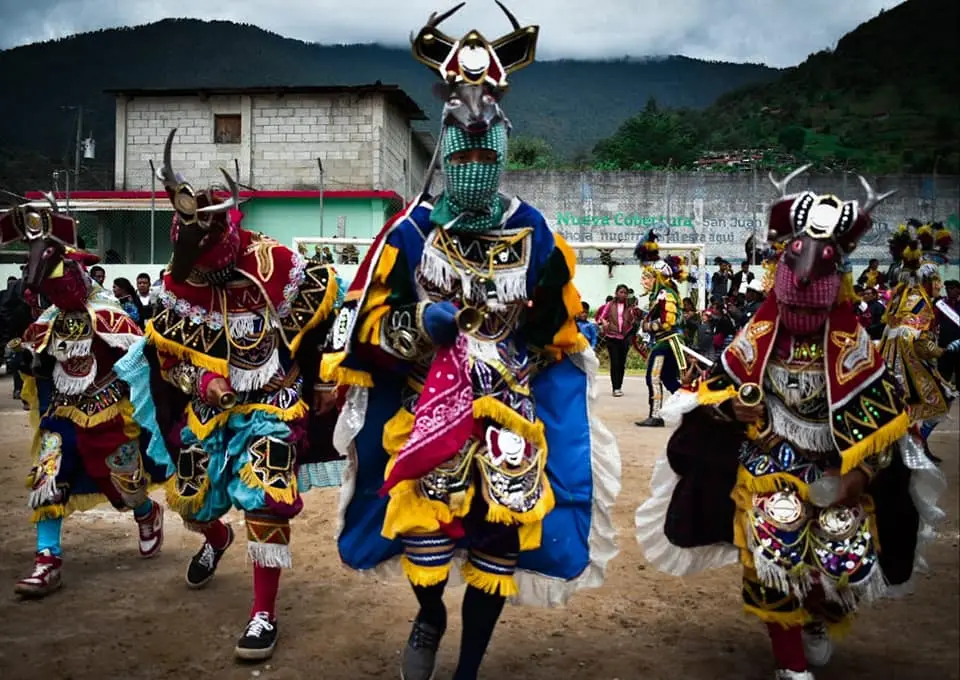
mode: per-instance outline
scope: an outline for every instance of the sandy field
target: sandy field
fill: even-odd
[[[64,524],[65,588],[45,600],[21,602],[13,595],[13,583],[30,570],[35,536],[26,510],[29,430],[27,416],[10,397],[11,380],[0,379],[0,672],[1,679],[79,680],[189,678],[302,680],[399,677],[399,656],[415,612],[415,600],[408,586],[382,583],[351,572],[339,564],[334,539],[337,491],[311,491],[304,511],[293,525],[294,568],[283,576],[279,604],[281,638],[273,660],[258,666],[239,665],[232,659],[233,646],[249,613],[251,572],[241,540],[224,557],[214,581],[203,591],[189,591],[182,580],[186,564],[199,545],[198,537],[185,531],[176,515],[168,511],[164,552],[149,562],[138,558],[133,517],[104,508],[73,516]],[[647,568],[633,535],[633,513],[647,495],[652,467],[671,430],[641,430],[632,422],[647,411],[642,378],[627,377],[625,398],[613,399],[605,386],[597,412],[619,439],[623,468],[622,488],[615,514],[620,550],[601,589],[578,593],[565,609],[537,610],[507,606],[486,658],[482,677],[539,680],[586,679],[771,679],[772,659],[762,625],[745,617],[739,607],[739,568],[733,567],[680,581]],[[958,422],[956,405],[952,417],[932,437],[934,451],[943,458],[951,489],[942,504],[949,516],[927,553],[933,572],[917,579],[916,592],[909,599],[884,602],[865,612],[817,680],[960,679],[960,588],[958,584]],[[446,593],[451,625],[441,648],[438,680],[452,676],[460,633],[459,606],[462,591],[453,588]]]

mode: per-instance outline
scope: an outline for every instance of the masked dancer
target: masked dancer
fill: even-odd
[[[162,467],[154,466],[141,455],[141,431],[134,420],[128,385],[114,373],[114,363],[143,335],[135,322],[123,311],[118,302],[87,275],[84,265],[96,262],[96,257],[77,249],[76,220],[61,212],[52,194],[46,195],[51,207],[37,208],[24,201],[0,217],[0,245],[22,240],[28,246],[28,261],[23,278],[24,296],[34,301],[42,297],[51,303],[26,329],[20,346],[31,356],[20,368],[26,374],[22,397],[31,408],[31,421],[36,431],[32,446],[34,463],[28,476],[29,502],[36,528],[36,555],[32,574],[17,582],[15,592],[24,597],[44,597],[62,586],[62,562],[61,531],[64,517],[109,501],[117,510],[132,510],[138,529],[140,556],[147,558],[157,555],[163,542],[163,508],[148,497],[148,485],[166,480]]]
[[[462,607],[463,628],[456,680],[474,679],[506,599],[547,606],[562,604],[577,588],[598,586],[616,549],[609,511],[619,486],[619,455],[610,433],[590,415],[589,391],[598,363],[576,323],[582,304],[573,283],[575,253],[532,206],[498,191],[506,163],[509,123],[499,105],[510,74],[532,62],[538,29],[512,21],[515,31],[491,43],[475,30],[456,41],[437,28],[450,13],[432,16],[413,41],[414,56],[442,77],[443,113],[437,153],[444,170],[444,191],[434,198],[424,192],[383,228],[363,262],[334,329],[334,353],[324,355],[324,376],[351,386],[334,435],[339,449],[350,454],[342,501],[341,558],[351,568],[385,574],[399,563],[420,604],[401,662],[402,679],[423,680],[434,677],[437,651],[448,622],[442,597],[454,564],[461,565],[466,587]]]
[[[167,485],[167,503],[182,517],[187,528],[203,535],[204,543],[188,564],[185,577],[189,588],[203,588],[214,576],[220,559],[235,539],[232,527],[221,520],[232,506],[244,513],[248,555],[253,565],[253,600],[249,621],[234,650],[238,659],[259,660],[271,657],[278,639],[276,604],[281,568],[291,567],[290,520],[302,510],[302,493],[312,487],[338,486],[340,464],[329,443],[307,440],[309,426],[307,400],[313,401],[316,417],[335,419],[333,386],[318,381],[319,353],[335,311],[340,287],[332,268],[303,258],[278,242],[240,227],[239,196],[236,183],[225,170],[229,199],[213,187],[199,192],[172,168],[171,151],[176,129],[168,135],[160,176],[175,211],[171,233],[173,252],[158,300],[158,311],[146,326],[148,346],[135,346],[118,369],[130,377],[138,421],[156,434],[147,453],[174,473]]]
[[[787,195],[786,186],[802,169],[775,183],[783,196],[771,206],[769,237],[782,248],[769,297],[724,353],[714,372],[691,389],[678,391],[665,410],[686,414],[654,470],[652,496],[636,513],[638,537],[648,560],[660,570],[679,576],[740,561],[743,566],[742,595],[745,610],[765,623],[772,644],[777,680],[812,680],[811,667],[826,664],[833,650],[830,634],[841,631],[853,612],[896,586],[905,586],[913,573],[919,539],[942,514],[935,502],[946,486],[945,478],[911,434],[897,383],[864,328],[856,320],[848,257],[871,226],[870,209],[889,194],[876,195],[862,179],[868,199],[862,204],[808,191]]]
[[[635,256],[640,260],[642,269],[642,284],[648,295],[648,311],[641,324],[641,329],[648,338],[649,345],[640,351],[646,358],[646,381],[648,393],[649,414],[647,418],[634,424],[643,427],[664,427],[664,421],[660,413],[664,397],[664,389],[673,394],[679,387],[681,377],[688,368],[684,347],[682,320],[680,316],[680,298],[677,283],[688,279],[681,259],[674,256],[662,258],[659,251],[658,236],[652,231],[635,249]]]
[[[899,272],[899,281],[892,294],[885,317],[885,326],[879,350],[901,384],[912,423],[917,424],[924,442],[942,418],[946,416],[956,393],[952,385],[940,375],[937,363],[944,352],[960,352],[960,340],[954,341],[944,348],[938,345],[939,322],[960,324],[960,319],[947,304],[939,300],[941,285],[939,266],[947,264],[952,237],[942,224],[934,225],[927,224],[914,228],[903,224],[890,240],[890,251]]]

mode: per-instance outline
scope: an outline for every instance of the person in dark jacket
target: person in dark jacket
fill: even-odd
[[[876,289],[872,287],[868,287],[863,290],[862,298],[863,302],[866,306],[866,310],[860,315],[864,321],[869,313],[869,324],[864,324],[872,340],[881,340],[885,325],[883,320],[886,309],[880,300]]]

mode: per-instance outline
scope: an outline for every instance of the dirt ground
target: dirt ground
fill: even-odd
[[[65,588],[44,601],[18,602],[12,584],[29,570],[35,543],[22,482],[28,466],[29,427],[26,416],[10,398],[10,379],[0,380],[0,622],[0,679],[11,680],[43,678],[47,680],[196,678],[284,680],[399,677],[398,660],[416,607],[413,595],[405,585],[382,584],[349,571],[338,562],[334,539],[337,492],[313,491],[293,528],[294,568],[283,576],[279,605],[281,637],[274,659],[261,666],[238,666],[231,657],[234,643],[248,617],[251,571],[240,542],[223,558],[216,579],[204,591],[189,591],[183,583],[184,568],[199,544],[197,537],[184,531],[178,517],[168,511],[164,552],[151,562],[137,558],[133,517],[99,509],[71,517],[65,524]],[[736,566],[681,581],[646,567],[633,534],[633,511],[647,496],[652,466],[671,430],[639,430],[632,421],[646,409],[642,379],[627,378],[625,399],[613,399],[604,388],[598,412],[619,439],[623,465],[622,491],[615,510],[621,554],[611,563],[604,588],[578,593],[565,609],[541,610],[507,607],[482,669],[485,678],[511,677],[531,680],[667,678],[760,680],[772,677],[772,662],[763,628],[740,612]],[[818,680],[849,678],[960,680],[960,589],[958,585],[958,423],[956,406],[953,420],[944,423],[932,438],[934,450],[941,456],[952,487],[942,504],[949,516],[927,552],[933,574],[919,578],[915,594],[908,599],[884,602],[864,613],[837,652],[830,667],[817,673]],[[451,677],[458,643],[460,589],[447,592],[451,624],[441,650],[439,680]]]

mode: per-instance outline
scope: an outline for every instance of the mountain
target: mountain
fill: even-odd
[[[960,3],[956,0],[908,0],[868,21],[843,37],[832,51],[820,51],[771,82],[755,85],[723,94],[713,106],[692,115],[692,122],[700,130],[703,149],[784,148],[800,158],[831,167],[883,173],[900,172],[960,174],[960,43],[955,32],[960,24]]]
[[[221,21],[170,19],[143,26],[98,31],[0,52],[0,186],[48,186],[53,168],[72,168],[77,112],[70,106],[83,105],[83,136],[92,132],[97,144],[97,161],[84,164],[81,186],[103,189],[110,181],[114,140],[114,100],[102,91],[115,88],[167,88],[369,84],[378,81],[402,86],[434,118],[439,109],[430,92],[435,78],[405,50],[374,45],[323,46],[285,38],[254,26]],[[719,63],[674,56],[654,59],[538,62],[517,74],[503,105],[519,135],[546,139],[560,156],[583,155],[652,96],[663,106],[702,108],[732,89],[773,80],[780,71],[759,65]]]

